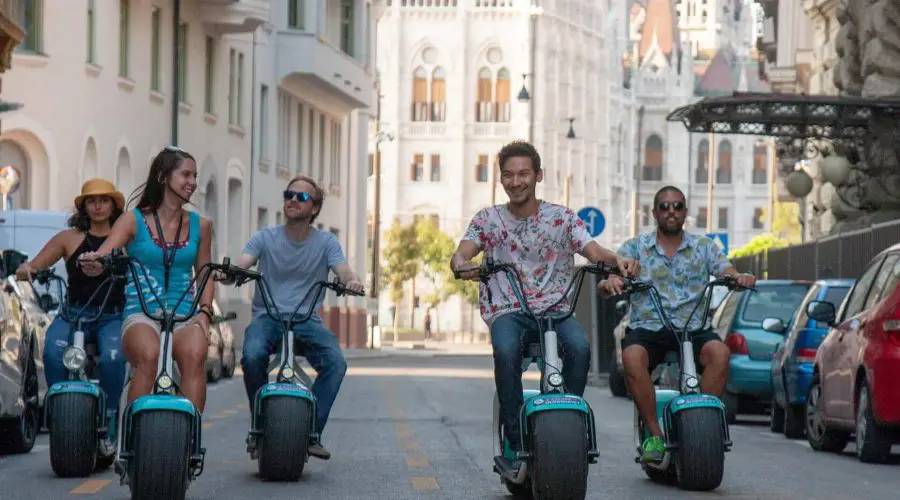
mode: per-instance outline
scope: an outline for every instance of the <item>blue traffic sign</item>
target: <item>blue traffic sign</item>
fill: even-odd
[[[726,256],[728,255],[729,247],[729,241],[727,232],[722,232],[718,233],[707,233],[706,236],[711,239],[721,248]]]
[[[583,221],[589,234],[593,238],[599,236],[605,228],[605,218],[602,212],[598,208],[592,207],[584,207],[577,212],[577,216]]]

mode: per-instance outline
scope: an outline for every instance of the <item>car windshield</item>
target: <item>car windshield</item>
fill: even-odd
[[[802,300],[809,290],[809,285],[799,284],[791,284],[789,285],[756,285],[757,292],[744,292],[750,294],[742,316],[742,321],[760,323],[767,318],[779,318],[784,324],[788,324],[799,306]]]

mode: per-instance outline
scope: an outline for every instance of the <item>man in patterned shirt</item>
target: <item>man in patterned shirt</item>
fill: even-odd
[[[474,216],[451,261],[451,268],[461,272],[461,279],[479,280],[477,265],[470,261],[482,251],[497,263],[513,263],[524,285],[523,293],[532,311],[540,312],[560,300],[575,273],[574,254],[580,254],[593,263],[601,261],[617,264],[624,274],[635,275],[639,268],[636,261],[617,258],[616,254],[592,241],[581,220],[568,208],[539,200],[535,196],[536,184],[544,179],[540,157],[533,146],[526,142],[513,142],[503,147],[497,155],[502,184],[510,203],[483,209]],[[489,326],[494,354],[495,378],[505,438],[503,459],[515,470],[521,465],[515,454],[520,450],[518,412],[523,403],[522,370],[523,333],[537,334],[537,324],[523,314],[507,277],[501,272],[480,285],[480,308],[483,319]],[[555,326],[561,345],[564,379],[569,392],[582,396],[585,389],[590,362],[590,349],[583,329],[573,317]],[[568,298],[557,307],[565,311],[569,304]]]
[[[687,209],[684,194],[675,186],[665,186],[657,192],[654,199],[653,215],[657,222],[657,230],[640,235],[625,242],[618,250],[619,257],[638,259],[642,270],[640,278],[652,281],[659,291],[663,310],[676,328],[683,328],[702,295],[710,276],[727,275],[735,278],[742,287],[753,287],[756,279],[752,275],[740,274],[729,262],[721,249],[709,238],[688,233],[683,230]],[[651,371],[662,362],[667,352],[680,350],[674,332],[665,329],[646,293],[633,295],[625,337],[622,341],[622,358],[628,388],[641,416],[652,436],[643,443],[642,460],[646,462],[661,461],[664,455],[665,447],[656,412],[655,393],[650,376]],[[692,332],[694,354],[703,370],[701,389],[705,393],[721,397],[726,384],[730,351],[712,329]],[[600,290],[607,295],[622,294],[623,280],[615,275],[600,283]],[[702,305],[691,320],[690,329],[697,330],[703,325]]]

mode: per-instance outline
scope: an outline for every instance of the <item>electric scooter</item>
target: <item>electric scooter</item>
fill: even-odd
[[[120,404],[117,458],[115,465],[121,484],[129,486],[132,500],[183,500],[190,483],[202,474],[206,450],[201,445],[201,414],[191,401],[179,394],[179,377],[173,366],[173,332],[176,324],[187,321],[197,312],[200,298],[215,270],[228,278],[238,271],[225,257],[222,264],[208,263],[195,274],[185,291],[174,305],[169,305],[158,297],[155,291],[150,289],[161,309],[157,314],[151,314],[148,309],[142,286],[135,286],[143,314],[159,323],[161,332],[157,373],[152,391],[127,404],[127,392],[135,370],[128,365],[125,387]],[[125,255],[118,249],[99,260],[117,277],[124,279],[129,273],[135,283],[150,282],[146,269],[142,267],[140,276],[135,264],[139,260]],[[178,306],[197,282],[202,275],[189,311],[184,317],[176,313]]]
[[[512,470],[502,458],[506,446],[499,409],[499,400],[495,391],[493,410],[494,452],[494,470],[510,493],[523,496],[533,495],[538,500],[561,499],[570,500],[586,498],[589,464],[595,464],[599,456],[596,440],[594,413],[587,401],[578,395],[568,393],[562,376],[557,334],[553,327],[572,316],[585,274],[590,273],[605,279],[616,267],[601,262],[580,268],[559,301],[540,313],[533,312],[528,305],[518,272],[511,263],[494,264],[488,257],[477,270],[483,283],[494,274],[502,271],[510,282],[522,312],[537,323],[540,336],[523,341],[525,355],[522,367],[524,373],[534,362],[541,373],[540,390],[523,390],[524,404],[519,409],[520,435],[523,451],[518,452],[517,459],[524,461],[517,471]],[[568,311],[551,312],[569,296],[574,286],[576,294]],[[454,277],[459,280],[461,271],[454,271]]]
[[[308,446],[319,438],[315,426],[316,400],[310,388],[312,383],[301,367],[295,365],[295,336],[293,328],[308,321],[314,313],[314,307],[325,289],[332,289],[339,295],[364,295],[363,293],[351,291],[338,281],[331,282],[321,281],[314,284],[290,315],[284,315],[278,309],[270,293],[265,279],[253,271],[245,271],[249,279],[255,279],[268,315],[282,327],[281,361],[274,381],[262,386],[255,395],[250,430],[247,439],[247,451],[258,463],[259,475],[266,480],[298,481],[308,460]],[[297,318],[300,306],[308,299],[311,294],[313,298],[306,313]]]
[[[102,315],[117,280],[111,277],[101,283],[86,303],[91,305],[98,293],[105,288],[106,293],[95,314],[86,318],[87,304],[74,313],[69,306],[65,291],[67,282],[51,268],[38,271],[33,275],[35,281],[49,288],[51,282],[56,284],[61,303],[59,314],[68,321],[69,327],[68,347],[64,350],[62,362],[67,371],[67,380],[56,383],[49,387],[45,399],[45,419],[49,432],[51,468],[58,477],[85,477],[95,470],[104,470],[115,461],[115,450],[102,450],[101,441],[109,436],[115,428],[117,407],[107,409],[105,392],[98,382],[99,356],[97,338],[85,339],[84,325],[94,322]]]
[[[691,334],[687,329],[698,308],[703,305],[703,321],[697,331],[703,331],[708,320],[712,289],[716,286],[724,286],[730,289],[741,288],[732,277],[720,277],[708,283],[683,328],[677,328],[664,312],[658,290],[652,283],[625,278],[624,295],[647,292],[654,308],[666,329],[675,333],[681,351],[668,353],[664,362],[654,370],[651,379],[658,382],[671,368],[678,372],[678,382],[673,386],[668,384],[656,390],[656,409],[666,448],[662,461],[655,463],[641,463],[642,442],[651,436],[635,406],[634,419],[634,437],[637,454],[636,461],[651,480],[664,483],[676,482],[682,490],[711,491],[721,484],[724,474],[724,454],[732,448],[724,404],[717,396],[701,393]]]

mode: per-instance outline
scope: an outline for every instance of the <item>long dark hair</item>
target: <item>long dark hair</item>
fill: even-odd
[[[136,197],[138,198],[136,206],[141,212],[148,213],[156,211],[162,204],[167,184],[173,172],[181,166],[185,160],[196,161],[191,154],[177,147],[167,146],[156,155],[150,167],[146,182],[136,189],[129,200],[130,206]]]
[[[81,232],[86,233],[90,230],[91,224],[91,220],[87,213],[86,206],[86,198],[76,209],[69,218],[67,223],[68,227],[73,228]],[[123,212],[123,210],[118,207],[113,199],[109,198],[113,206],[110,217],[110,226],[112,226]]]

